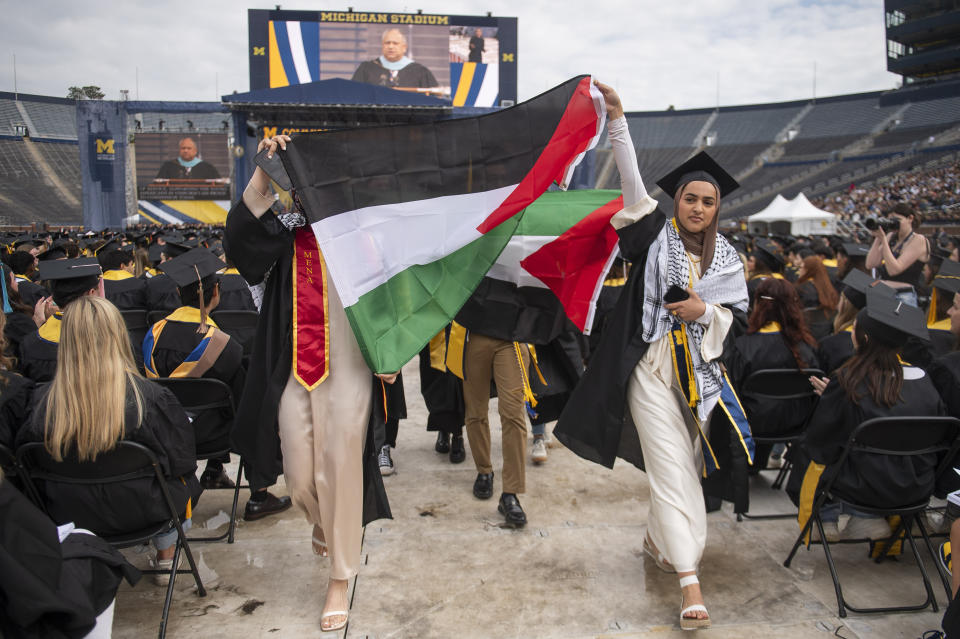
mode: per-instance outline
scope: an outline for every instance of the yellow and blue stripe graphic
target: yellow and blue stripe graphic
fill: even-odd
[[[270,87],[274,88],[317,81],[320,79],[319,59],[319,22],[284,21],[268,21],[268,54]]]
[[[469,106],[489,107],[497,105],[499,93],[498,65],[472,62],[459,63],[452,61],[450,65],[452,102],[454,107]]]
[[[230,205],[230,201],[198,200],[138,200],[138,212],[144,222],[161,225],[184,223],[190,224],[199,223],[219,225],[224,224]]]

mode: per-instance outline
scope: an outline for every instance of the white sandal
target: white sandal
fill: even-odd
[[[320,530],[320,534],[322,534],[322,529],[318,526],[315,525],[313,529],[312,538],[313,550],[314,554],[324,557],[328,557],[328,549],[325,540],[318,537],[318,529]]]
[[[659,569],[667,573],[675,573],[676,571],[672,565],[668,562],[665,557],[653,543],[647,534],[643,541],[643,551],[652,558]]]
[[[684,608],[684,600],[682,595],[681,601],[680,624],[681,629],[686,630],[693,630],[709,628],[711,624],[708,611],[703,604],[696,604],[688,606]],[[682,589],[694,584],[700,584],[696,575],[690,575],[680,578],[679,582]],[[708,615],[706,618],[687,617],[685,615],[692,612],[702,612]]]
[[[338,631],[346,626],[348,618],[348,611],[332,611],[322,615],[321,620],[321,630],[324,632]],[[327,627],[324,626],[324,620],[336,616],[343,616],[343,621],[338,624]]]

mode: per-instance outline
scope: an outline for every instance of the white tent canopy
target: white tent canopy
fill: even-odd
[[[750,233],[757,234],[777,233],[798,236],[821,235],[831,235],[836,233],[837,216],[813,206],[801,192],[793,200],[788,200],[779,195],[762,211],[748,218],[748,228]]]

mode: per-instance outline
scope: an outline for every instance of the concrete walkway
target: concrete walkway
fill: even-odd
[[[681,637],[678,621],[680,597],[676,576],[661,572],[641,549],[648,509],[646,475],[621,462],[613,471],[585,462],[560,446],[550,449],[547,464],[527,467],[527,494],[520,496],[530,524],[519,532],[503,528],[496,501],[500,488],[498,466],[493,500],[477,501],[470,490],[476,473],[468,452],[466,463],[454,465],[433,450],[434,435],[425,431],[426,418],[415,362],[404,369],[409,418],[400,423],[395,475],[385,480],[395,519],[376,522],[365,529],[362,569],[351,587],[350,622],[340,638],[461,637]],[[838,617],[834,590],[821,548],[800,551],[789,570],[781,565],[799,529],[795,520],[737,522],[728,504],[723,511],[710,514],[707,546],[700,575],[714,627],[699,634],[711,638],[774,637],[917,638],[926,630],[939,628],[946,597],[931,561],[926,560],[942,610],[934,612]],[[167,636],[209,639],[254,637],[285,638],[334,637],[320,631],[319,621],[327,580],[328,562],[313,555],[310,542],[311,528],[294,509],[254,523],[239,522],[235,543],[196,544],[192,548],[201,559],[209,595],[197,598],[189,576],[178,577]],[[864,606],[923,601],[923,590],[918,571],[909,556],[878,565],[868,560],[866,544],[839,546],[834,554],[849,601]],[[146,578],[135,588],[121,587],[113,636],[124,639],[156,636],[164,591]],[[207,491],[194,512],[194,535],[204,534],[204,522],[221,520],[230,503],[230,491]],[[773,477],[762,477],[754,485],[752,512],[785,512],[792,506],[784,495],[767,488]],[[495,460],[499,460],[499,422],[494,399],[491,405]],[[136,565],[144,565],[149,554],[129,554]],[[282,482],[273,490],[286,493]]]

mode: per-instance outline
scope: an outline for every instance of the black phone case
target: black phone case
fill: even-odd
[[[676,285],[672,285],[668,290],[662,299],[667,303],[673,303],[685,300],[689,298],[689,293],[685,290]]]
[[[290,191],[292,187],[292,183],[283,165],[278,152],[274,152],[272,157],[268,158],[268,149],[264,149],[257,154],[254,160],[256,165],[263,169],[270,179],[274,181],[281,190]]]

